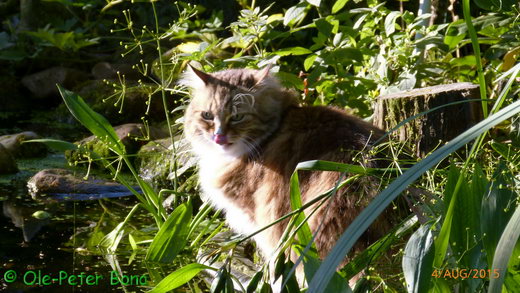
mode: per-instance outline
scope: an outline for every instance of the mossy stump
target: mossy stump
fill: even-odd
[[[401,141],[407,141],[417,156],[422,158],[439,146],[451,140],[478,122],[482,119],[481,101],[451,105],[438,109],[407,123],[391,135]],[[480,98],[479,86],[474,84],[466,82],[434,86],[381,96],[375,102],[374,125],[388,131],[406,119],[439,106],[455,102]]]

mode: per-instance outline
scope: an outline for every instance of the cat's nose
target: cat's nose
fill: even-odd
[[[223,145],[228,143],[228,140],[226,135],[220,134],[215,134],[213,138],[214,142],[220,145]]]

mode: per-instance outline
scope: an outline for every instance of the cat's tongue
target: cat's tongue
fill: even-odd
[[[226,135],[219,134],[215,134],[213,139],[215,143],[220,144],[218,145],[223,145],[228,144],[228,140]]]

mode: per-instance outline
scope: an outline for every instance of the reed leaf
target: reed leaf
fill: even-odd
[[[488,291],[489,293],[502,292],[502,287],[506,275],[510,275],[507,272],[509,262],[514,249],[517,244],[520,234],[520,206],[517,206],[515,211],[504,230],[501,236],[495,251],[495,256],[493,260],[492,268],[491,272],[498,272],[498,276],[496,278],[491,275]]]
[[[76,150],[78,149],[78,145],[65,141],[54,139],[31,139],[33,140],[28,140],[21,142],[24,143],[42,143],[46,145],[50,148],[59,151]]]
[[[185,266],[181,268],[176,271],[171,273],[159,282],[152,290],[148,291],[148,293],[163,293],[168,292],[183,285],[189,281],[203,270],[207,269],[214,270],[214,269],[208,266],[201,264],[196,263],[192,263]]]
[[[432,224],[427,224],[420,227],[411,237],[407,243],[404,253],[402,263],[403,270],[408,292],[413,293],[427,292],[430,286],[430,281],[432,273],[433,255],[434,250],[433,245],[433,235],[431,229]]]
[[[190,200],[178,206],[170,215],[157,234],[154,238],[147,252],[146,259],[147,261],[151,261],[167,263],[171,263],[177,255],[186,245],[192,214],[192,206]]]
[[[473,25],[472,20],[470,9],[470,0],[462,0],[463,8],[463,14],[465,22],[467,26],[468,31],[471,41],[475,57],[479,82],[480,87],[479,87],[481,99],[483,115],[486,117],[488,116],[488,107],[486,99],[487,95],[486,90],[485,78],[484,76],[480,53],[479,43],[477,33]]]
[[[295,226],[297,227],[303,223],[300,228],[297,232],[298,239],[303,245],[307,245],[313,241],[312,233],[307,223],[304,223],[305,217],[304,211],[303,211],[295,215]],[[290,199],[291,207],[293,211],[298,209],[302,207],[301,194],[299,186],[299,180],[297,170],[291,175],[290,186]]]
[[[73,116],[85,127],[102,141],[106,143],[109,148],[117,154],[121,156],[125,155],[125,147],[119,139],[115,131],[108,121],[101,115],[91,109],[80,96],[73,92],[69,91],[58,85],[57,86],[59,91],[67,107]]]
[[[520,112],[520,101],[517,101],[485,119],[458,136],[406,171],[400,177],[395,180],[366,207],[341,236],[338,241],[324,261],[310,283],[308,292],[324,292],[337,267],[354,245],[360,237],[392,201],[400,195],[407,187],[424,173],[461,147],[474,139],[494,126]]]

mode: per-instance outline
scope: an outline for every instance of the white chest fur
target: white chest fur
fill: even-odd
[[[231,196],[233,195],[225,195],[220,189],[216,187],[216,183],[219,179],[223,171],[230,162],[224,159],[207,156],[201,156],[199,164],[200,169],[199,176],[204,195],[205,200],[209,200],[213,206],[224,211],[226,215],[226,219],[231,228],[238,232],[246,235],[253,232],[259,228],[253,219],[232,201]]]

